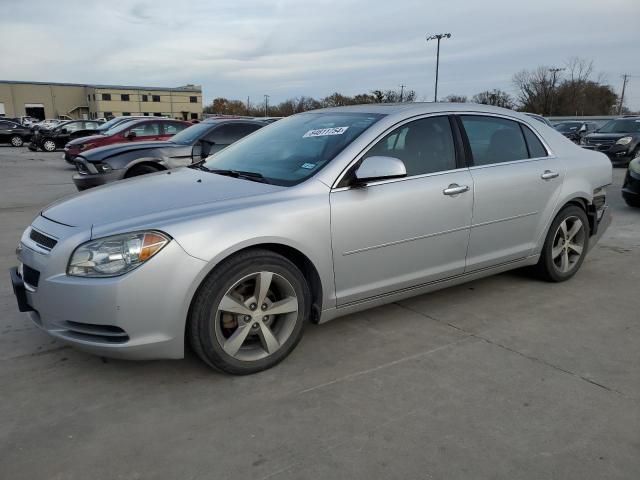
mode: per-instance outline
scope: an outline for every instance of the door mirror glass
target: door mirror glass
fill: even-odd
[[[127,133],[126,138],[130,140],[135,139],[137,135],[135,131],[131,131]]]
[[[382,156],[372,156],[364,159],[355,172],[355,179],[357,184],[362,184],[373,181],[380,180],[404,177],[407,175],[405,166],[402,160],[394,157]]]
[[[63,128],[62,130],[61,128],[61,133],[64,134],[70,133],[69,132],[67,128]]]

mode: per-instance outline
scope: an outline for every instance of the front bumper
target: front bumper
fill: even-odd
[[[589,145],[580,145],[584,148],[600,152],[606,154],[614,166],[627,166],[634,157],[632,148],[631,150],[628,145],[620,145],[615,144],[602,148]]]
[[[114,170],[108,173],[92,174],[84,174],[78,173],[74,174],[72,178],[76,188],[80,191],[114,182],[124,178],[124,170]]]
[[[187,254],[174,239],[151,260],[125,275],[109,278],[84,278],[65,275],[66,265],[73,250],[77,245],[89,239],[89,233],[73,227],[64,227],[39,216],[22,237],[18,258],[26,268],[39,273],[37,285],[26,285],[15,269],[10,272],[20,311],[28,311],[35,324],[52,336],[85,351],[102,356],[129,359],[183,358],[184,353],[184,333],[189,304],[206,263]],[[49,253],[30,240],[29,231],[34,227],[50,236],[58,238],[58,242]]]
[[[632,173],[629,171],[627,171],[624,181],[622,191],[622,195],[625,199],[640,200],[640,175]]]

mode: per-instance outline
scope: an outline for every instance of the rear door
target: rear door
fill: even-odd
[[[466,271],[472,271],[524,258],[531,255],[555,207],[564,177],[564,171],[559,159],[552,155],[532,128],[522,122],[498,116],[469,114],[459,116],[472,158],[473,164],[470,168],[475,190],[473,211]]]

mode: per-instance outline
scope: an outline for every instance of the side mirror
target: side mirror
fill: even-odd
[[[587,126],[584,124],[583,123],[579,130],[579,133],[585,133],[587,130]]]
[[[132,140],[135,138],[136,138],[137,135],[135,131],[130,131],[126,136],[127,139]]]
[[[369,182],[380,180],[406,177],[406,169],[403,161],[395,157],[379,156],[373,156],[364,159],[355,172],[355,183],[358,185],[363,185]]]
[[[62,134],[66,134],[70,132],[65,128],[64,127],[61,131]]]
[[[210,155],[209,154],[212,148],[215,144],[215,142],[210,141],[203,139],[201,141],[200,139],[201,151],[200,155],[203,159]]]

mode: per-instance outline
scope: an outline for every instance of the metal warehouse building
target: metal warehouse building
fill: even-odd
[[[188,85],[174,88],[60,83],[13,81],[0,80],[0,117],[18,117],[26,115],[40,119],[66,117],[84,119],[126,115],[163,116],[185,120],[198,119],[202,118],[202,88],[197,85]]]

